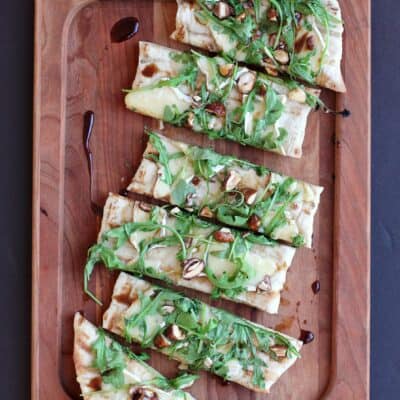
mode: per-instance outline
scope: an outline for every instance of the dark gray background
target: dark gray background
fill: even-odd
[[[0,330],[0,399],[29,399],[30,327],[30,298],[31,204],[32,122],[33,0],[3,0],[0,9],[0,165],[0,254],[1,258],[0,293],[0,307],[2,318]],[[373,0],[373,88],[372,193],[373,206],[372,223],[372,308],[371,399],[376,400],[396,400],[400,398],[400,242],[400,159],[399,155],[400,143],[400,2],[396,0]]]

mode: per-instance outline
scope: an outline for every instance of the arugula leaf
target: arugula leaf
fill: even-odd
[[[194,162],[194,168],[196,175],[200,176],[208,180],[213,177],[216,173],[216,167],[223,165],[228,165],[231,160],[230,158],[219,154],[208,148],[201,148],[192,146],[189,153],[191,158]]]
[[[125,354],[121,345],[114,341],[111,341],[110,345],[106,345],[106,337],[104,331],[98,329],[98,337],[92,346],[92,350],[95,354],[95,359],[93,365],[93,367],[99,370],[101,374],[103,382],[111,385],[117,389],[121,388],[124,384],[124,379],[123,370],[126,366],[125,359]]]
[[[191,183],[187,183],[184,179],[180,179],[175,186],[171,194],[172,202],[177,205],[182,206],[186,205],[187,198],[190,193],[195,193],[195,189]]]
[[[172,105],[172,106],[167,105],[164,109],[163,118],[164,121],[177,126],[182,126],[187,122],[188,114],[187,112],[180,113],[179,109],[176,105]]]
[[[242,319],[223,310],[215,309],[197,300],[190,299],[180,294],[174,293],[166,289],[157,288],[158,296],[151,302],[156,302],[156,307],[144,302],[136,315],[140,315],[140,320],[150,315],[154,315],[163,304],[171,304],[170,295],[174,296],[173,303],[177,310],[165,318],[166,325],[177,324],[185,331],[185,340],[172,343],[166,351],[171,357],[183,360],[192,370],[207,369],[224,378],[228,377],[227,363],[234,359],[238,361],[242,367],[251,377],[253,385],[259,388],[265,388],[264,372],[267,366],[259,354],[260,351],[269,354],[270,346],[275,343],[283,345],[287,347],[286,357],[300,357],[299,353],[289,339],[276,332],[267,329]],[[134,340],[139,340],[146,347],[154,347],[154,343],[145,337],[142,339],[135,336]],[[160,300],[162,294],[164,300]],[[128,340],[132,339],[128,335]]]
[[[148,133],[150,142],[157,151],[159,155],[151,154],[147,156],[152,158],[163,166],[164,170],[163,180],[166,184],[170,185],[173,183],[173,179],[171,170],[169,164],[170,159],[166,148],[160,137],[149,131]]]
[[[311,58],[315,53],[311,52],[303,56],[300,56],[294,53],[288,66],[288,73],[291,77],[295,78],[299,78],[311,84],[313,84],[315,80],[316,73],[312,71],[310,62]]]
[[[270,84],[267,90],[265,101],[266,110],[265,111],[265,119],[266,125],[272,125],[280,118],[282,114],[284,109],[284,105],[280,100],[277,94]]]
[[[305,245],[305,239],[303,235],[299,234],[292,238],[291,243],[294,247],[301,247]]]
[[[288,135],[288,132],[283,128],[281,127],[277,130],[279,130],[279,135],[276,137],[273,132],[268,133],[264,140],[264,147],[270,149],[276,149],[282,146],[287,139]]]

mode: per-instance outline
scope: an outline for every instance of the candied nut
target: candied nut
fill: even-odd
[[[247,188],[242,191],[246,204],[250,205],[254,204],[255,201],[257,196],[257,191],[254,189]]]
[[[192,258],[185,260],[183,263],[183,268],[182,275],[183,279],[189,280],[194,278],[200,275],[200,273],[204,270],[205,266],[205,265],[204,261],[198,258]]]
[[[299,208],[299,204],[295,202],[291,204],[291,208],[294,210],[297,210]]]
[[[243,22],[244,21],[246,17],[246,13],[244,12],[242,12],[242,13],[237,16],[236,15],[236,20],[240,22]]]
[[[139,205],[139,207],[142,211],[147,212],[151,212],[152,208],[152,205],[149,204],[144,202],[140,202]]]
[[[278,344],[271,346],[270,349],[275,355],[276,357],[281,358],[285,358],[286,356],[287,351],[287,347],[284,345],[279,345]]]
[[[259,39],[262,35],[262,32],[260,30],[256,30],[252,35],[252,39],[255,40]]]
[[[226,64],[223,64],[219,65],[219,73],[224,77],[226,77],[231,76],[234,69],[234,64],[230,63]]]
[[[230,17],[233,13],[233,11],[230,5],[227,3],[223,1],[219,1],[214,7],[213,9],[213,13],[220,19],[224,19]]]
[[[179,341],[185,339],[185,335],[179,327],[178,325],[174,324],[168,327],[166,331],[166,336],[171,340],[175,341]]]
[[[257,288],[261,291],[263,291],[268,292],[272,290],[272,286],[271,279],[269,275],[265,275],[262,281],[258,284]]]
[[[187,123],[188,127],[192,128],[194,125],[195,116],[193,112],[189,112],[188,115],[187,119]]]
[[[273,22],[277,22],[278,20],[278,15],[277,11],[274,7],[270,7],[268,10],[267,15],[269,21]]]
[[[207,206],[206,206],[202,208],[199,214],[201,217],[208,218],[213,218],[214,216],[214,214],[211,209]]]
[[[288,92],[288,98],[293,101],[295,101],[301,103],[305,103],[307,99],[307,97],[305,91],[298,87],[294,89],[293,89]]]
[[[170,214],[174,215],[175,216],[181,213],[181,211],[178,207],[174,207],[170,210]]]
[[[277,49],[283,50],[287,50],[287,46],[285,42],[281,41],[278,44]]]
[[[224,187],[226,191],[230,191],[236,188],[238,184],[239,184],[241,180],[241,176],[236,171],[232,170],[231,169],[225,179],[224,183]]]
[[[200,179],[198,176],[193,176],[192,180],[191,181],[192,184],[196,186],[200,183],[201,180]]]
[[[219,242],[228,243],[234,242],[235,238],[230,229],[226,228],[221,228],[221,229],[215,232],[214,231],[213,238]]]
[[[256,73],[255,73],[251,71],[247,71],[240,76],[237,83],[239,92],[243,94],[247,94],[251,92],[255,85],[257,77],[256,78]]]
[[[154,345],[158,348],[165,348],[170,346],[171,344],[171,343],[163,334],[159,334],[154,340]]]
[[[185,237],[184,242],[186,248],[190,248],[192,246],[193,242],[193,238],[191,237]]]
[[[204,361],[204,367],[210,369],[212,367],[213,363],[212,359],[210,357],[206,357]]]
[[[162,313],[165,314],[170,314],[175,311],[175,307],[171,305],[163,305],[161,308]]]
[[[157,400],[159,399],[158,394],[148,389],[140,388],[135,388],[135,387],[130,389],[129,393],[130,397],[130,400]]]
[[[267,65],[266,64],[265,69],[268,75],[272,76],[276,76],[275,77],[279,75],[279,73],[277,69],[273,66],[269,65]]]
[[[308,36],[306,40],[306,48],[309,50],[314,50],[315,46],[315,43],[314,36],[310,35],[312,36]]]
[[[276,33],[271,33],[273,34],[269,35],[268,42],[269,46],[273,47],[275,44],[277,36]]]
[[[283,65],[285,65],[289,63],[289,55],[286,50],[279,49],[274,52],[274,57],[277,62]]]
[[[197,197],[195,193],[188,193],[186,197],[185,207],[190,207],[194,206],[195,202],[195,198]]]
[[[247,222],[249,229],[253,230],[254,231],[258,231],[258,230],[261,225],[261,220],[256,214],[252,214],[254,215],[251,215]]]
[[[207,104],[205,108],[208,112],[217,116],[218,117],[224,117],[226,114],[226,110],[224,104],[220,102],[212,102],[214,103]]]
[[[215,131],[221,131],[219,130],[223,129],[223,120],[222,118],[214,117],[215,118],[210,118],[210,120],[208,124],[208,129]]]
[[[259,88],[259,93],[257,93],[261,96],[265,96],[267,92],[267,88],[265,84],[261,84]]]

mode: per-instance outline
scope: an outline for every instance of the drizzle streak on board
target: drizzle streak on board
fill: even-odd
[[[314,294],[318,294],[319,293],[321,289],[320,282],[321,281],[317,280],[313,282],[311,286]]]
[[[90,141],[92,136],[94,123],[94,111],[89,110],[84,113],[83,136],[83,141],[87,162],[89,173],[89,187],[91,208],[94,214],[102,216],[102,207],[101,207],[93,201],[92,195],[93,181],[93,154],[90,148]]]
[[[139,20],[135,17],[125,17],[116,22],[113,26],[110,33],[111,41],[115,43],[120,43],[126,41],[130,39],[138,33],[139,29]]]
[[[314,334],[310,331],[301,329],[300,334],[299,340],[301,340],[304,344],[308,344],[312,342],[314,339]]]

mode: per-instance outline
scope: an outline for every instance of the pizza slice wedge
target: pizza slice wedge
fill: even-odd
[[[179,206],[206,218],[212,218],[226,225],[258,232],[274,240],[282,241],[296,247],[311,247],[312,243],[314,217],[317,211],[323,188],[272,171],[265,167],[229,156],[219,154],[208,148],[203,148],[186,144],[149,131],[149,141],[141,163],[127,190],[146,195]]]
[[[74,346],[73,355],[77,376],[77,380],[81,387],[82,397],[86,400],[130,400],[134,399],[149,400],[195,400],[190,394],[178,388],[190,386],[197,377],[193,375],[185,374],[172,380],[167,379],[136,355],[108,336],[103,329],[97,327],[83,317],[80,313],[76,313],[74,319]]]
[[[103,327],[129,341],[140,343],[142,347],[154,349],[181,363],[181,368],[187,368],[191,370],[206,370],[229,381],[235,382],[252,390],[260,392],[268,392],[281,375],[291,367],[300,356],[299,352],[302,346],[301,341],[262,326],[178,293],[154,285],[121,272],[115,285],[111,304],[103,317]]]
[[[100,262],[108,268],[126,271],[141,276],[156,278],[165,282],[211,294],[214,298],[223,297],[230,300],[248,305],[273,314],[278,312],[281,291],[283,290],[287,273],[295,253],[295,249],[253,234],[222,227],[200,219],[175,207],[160,207],[133,200],[114,194],[110,194],[105,204],[101,229],[98,238],[98,243],[91,248],[85,270],[85,287],[88,294],[88,284],[94,264]]]
[[[139,61],[132,89],[127,91],[125,102],[128,109],[179,126],[185,126],[196,132],[202,132],[214,139],[224,138],[262,149],[297,158],[301,157],[308,116],[311,110],[319,104],[319,90],[308,88],[294,81],[270,77],[262,73],[254,71],[222,57],[208,57],[196,52],[182,52],[147,42],[140,42]]]
[[[263,67],[271,75],[285,74],[313,85],[318,85],[339,92],[345,92],[345,86],[341,71],[343,24],[339,2],[335,0],[304,0],[300,1],[278,0],[237,1],[231,0],[177,0],[178,8],[176,19],[176,29],[171,36],[174,39],[213,52],[223,53],[239,61]]]

